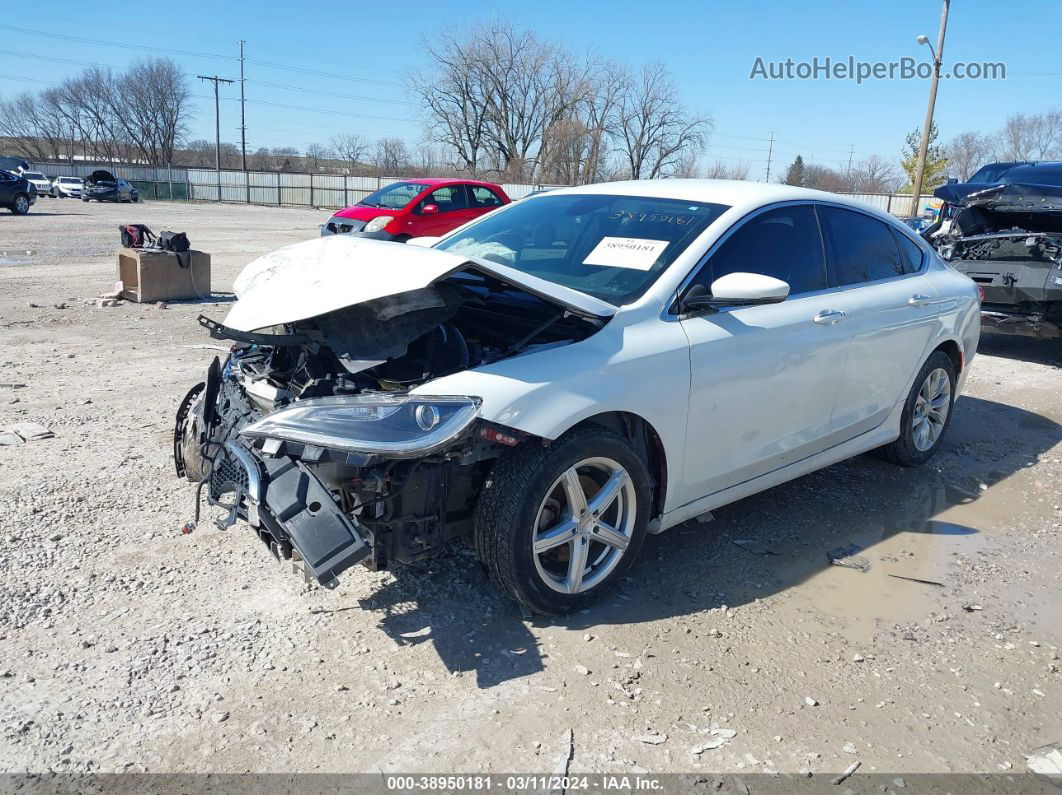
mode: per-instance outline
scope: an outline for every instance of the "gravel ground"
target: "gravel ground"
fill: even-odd
[[[170,424],[179,400],[215,355],[194,319],[201,311],[222,319],[224,303],[98,307],[93,299],[113,286],[118,223],[181,231],[213,256],[215,292],[227,290],[241,267],[260,253],[315,235],[326,211],[233,206],[145,204],[120,206],[42,199],[28,217],[0,216],[0,426],[36,421],[55,436],[0,448],[0,649],[0,771],[553,771],[573,737],[572,771],[838,772],[858,759],[862,772],[992,772],[1024,769],[1023,752],[1062,738],[1060,539],[1062,535],[1062,345],[986,337],[942,452],[924,469],[906,470],[863,456],[723,508],[712,523],[687,525],[651,539],[626,582],[598,606],[562,620],[527,620],[492,589],[467,549],[389,574],[353,569],[334,592],[308,586],[272,558],[246,527],[177,534],[192,512],[192,488],[172,474]],[[850,543],[862,547],[869,572],[829,565],[827,551]]]

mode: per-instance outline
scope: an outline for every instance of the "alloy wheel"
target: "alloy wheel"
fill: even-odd
[[[18,196],[15,200],[15,209],[18,214],[23,214],[29,211],[29,203],[27,198],[23,196]]]
[[[537,572],[548,587],[561,593],[574,594],[588,591],[603,581],[618,565],[631,541],[636,523],[637,501],[634,485],[628,472],[616,461],[602,456],[582,460],[564,471],[548,490],[537,511],[532,538],[532,554]]]
[[[912,440],[916,448],[923,453],[930,450],[936,443],[944,429],[950,408],[951,398],[951,387],[949,375],[944,369],[938,368],[931,371],[923,382],[916,398],[912,414],[911,428]]]

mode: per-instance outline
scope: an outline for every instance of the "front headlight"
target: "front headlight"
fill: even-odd
[[[394,220],[393,216],[382,215],[372,219],[366,225],[363,231],[368,233],[377,232],[383,230],[385,226]]]
[[[241,434],[252,439],[274,438],[349,452],[373,453],[401,457],[426,454],[451,442],[463,433],[478,415],[480,398],[463,396],[430,397],[407,395],[372,394],[365,395],[306,399],[267,415],[243,428]]]

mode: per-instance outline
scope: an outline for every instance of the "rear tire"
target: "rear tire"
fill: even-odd
[[[645,538],[651,503],[650,479],[646,466],[626,439],[605,428],[587,425],[568,432],[547,447],[530,440],[502,455],[496,462],[476,508],[475,545],[493,583],[510,597],[539,614],[560,614],[585,606],[613,587],[631,566]]]
[[[909,467],[918,466],[929,460],[940,447],[951,419],[955,393],[956,375],[954,363],[945,352],[937,350],[928,358],[915,378],[901,416],[901,434],[895,441],[875,451],[878,456],[894,463]]]

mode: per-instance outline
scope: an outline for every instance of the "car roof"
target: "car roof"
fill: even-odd
[[[854,209],[895,220],[892,216],[859,200],[844,195],[788,185],[737,180],[693,179],[658,179],[654,180],[630,180],[556,189],[549,192],[548,196],[592,194],[619,195],[673,199],[702,203],[722,204],[739,210],[750,211],[759,207],[780,202],[798,200],[825,201],[848,206]]]
[[[456,184],[466,184],[497,188],[501,187],[495,183],[480,180],[461,178],[412,178],[402,181],[417,184],[422,184],[428,186],[442,186]]]

